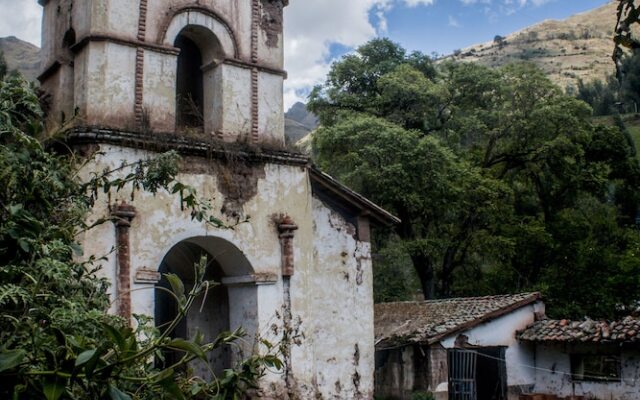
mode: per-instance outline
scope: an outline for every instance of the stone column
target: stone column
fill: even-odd
[[[294,264],[294,251],[293,242],[294,234],[298,227],[289,216],[283,216],[278,222],[277,226],[281,245],[282,259],[282,273],[283,277],[289,277],[293,276],[295,271]]]
[[[116,275],[116,294],[117,314],[124,318],[129,324],[131,321],[131,276],[130,253],[130,241],[129,232],[131,225],[131,221],[136,217],[136,208],[123,201],[122,203],[114,206],[111,213],[114,218],[114,222],[116,229],[116,258],[117,262]]]
[[[291,362],[291,337],[293,332],[292,321],[291,286],[291,278],[294,274],[295,270],[294,261],[294,249],[293,242],[294,234],[298,227],[290,217],[286,215],[280,215],[275,219],[279,235],[281,247],[281,255],[282,259],[281,263],[283,282],[283,295],[284,299],[283,310],[283,325],[284,330],[283,335],[283,354],[285,382],[288,394],[291,395],[291,391],[295,384],[293,376],[291,374],[292,367]]]

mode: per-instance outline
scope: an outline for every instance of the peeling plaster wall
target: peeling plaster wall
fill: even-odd
[[[234,141],[237,139],[245,139],[251,132],[251,72],[249,70],[227,65],[222,65],[216,68],[216,77],[213,86],[215,90],[220,90],[220,94],[215,97],[220,100],[214,102],[214,110],[220,110],[222,114],[214,116],[218,119],[219,130],[222,134],[225,141]]]
[[[121,127],[125,129],[133,127],[135,122],[134,109],[135,95],[134,97],[135,61],[136,53],[135,49],[108,42],[92,42],[85,49],[82,56],[76,58],[75,68],[78,74],[75,80],[76,89],[75,100],[80,116],[80,123],[92,125]]]
[[[547,345],[538,344],[536,348],[536,383],[534,389],[536,393],[554,394],[560,396],[580,395],[590,398],[594,398],[602,400],[637,400],[639,396],[640,372],[640,349],[622,349],[621,354],[622,360],[622,377],[621,382],[601,382],[573,381],[570,375],[571,371],[570,354],[571,346]],[[597,351],[597,345],[586,345],[579,352],[588,351],[592,352]]]
[[[257,274],[270,274],[278,277],[274,283],[239,288],[230,293],[230,329],[242,326],[275,343],[282,339],[283,327],[282,315],[284,303],[280,245],[277,231],[272,219],[274,214],[286,213],[300,226],[293,238],[295,273],[291,280],[291,309],[295,335],[291,348],[292,386],[287,389],[282,375],[270,373],[264,380],[265,398],[297,398],[340,398],[371,399],[373,387],[373,309],[372,276],[369,244],[359,242],[354,238],[355,228],[312,196],[307,171],[301,167],[267,164],[261,166],[255,197],[246,198],[240,212],[250,217],[250,222],[241,224],[232,230],[215,229],[190,220],[188,212],[180,210],[177,197],[161,192],[155,197],[139,192],[132,204],[138,209],[130,230],[132,309],[137,314],[154,315],[154,285],[135,283],[135,273],[140,268],[157,269],[166,254],[177,244],[189,238],[207,236],[224,239],[239,249]],[[215,161],[188,158],[189,167],[178,177],[182,182],[196,186],[201,197],[212,199],[216,216],[225,202],[224,195],[218,190],[219,168]],[[109,252],[115,245],[115,228],[109,223],[88,233],[83,239],[86,254],[110,254],[101,273],[115,283],[116,276],[115,256]],[[92,169],[98,170],[119,165],[124,160],[143,159],[152,155],[148,152],[103,145]],[[99,199],[91,218],[100,218],[108,213],[107,196]],[[129,192],[111,196],[111,201],[129,200]]]
[[[314,352],[314,379],[318,386],[318,395],[323,399],[370,399],[373,395],[374,356],[373,317],[373,278],[370,255],[370,244],[357,241],[355,237],[355,227],[345,221],[343,217],[327,208],[321,201],[313,199],[314,236],[313,245],[314,262],[307,295],[312,306],[313,318],[308,336],[313,342]]]
[[[282,0],[260,0],[261,9],[258,48],[259,59],[268,65],[274,68],[282,68],[284,55],[283,54],[283,13]]]
[[[161,53],[146,52],[144,62],[144,81],[143,85],[144,95],[144,101],[143,105],[145,112],[149,113],[150,126],[151,130],[162,132],[171,132],[175,130],[176,96],[176,89],[175,78],[177,71],[177,61],[175,56]]]
[[[276,95],[260,96],[259,111],[260,109],[259,120],[259,133],[260,137],[267,142],[275,142],[284,143],[284,115],[283,92],[283,77],[265,73],[259,73],[259,92]]]

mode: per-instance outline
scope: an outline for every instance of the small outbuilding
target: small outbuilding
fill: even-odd
[[[410,399],[415,392],[433,392],[437,399],[509,400],[518,398],[521,393],[531,393],[535,383],[535,370],[531,368],[534,357],[535,346],[517,340],[515,332],[523,330],[544,315],[544,305],[538,292],[523,294],[413,302],[386,303],[375,305],[375,336],[376,340],[375,367],[375,393],[377,398],[390,399]]]
[[[534,344],[535,382],[534,392],[564,397],[575,396],[579,398],[607,400],[640,400],[640,319],[628,317],[620,321],[606,322],[590,320],[579,321],[557,320],[545,320],[537,321],[517,336],[522,344]]]

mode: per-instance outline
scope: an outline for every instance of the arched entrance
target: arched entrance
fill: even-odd
[[[257,329],[257,288],[249,277],[253,277],[253,269],[243,253],[231,243],[221,238],[209,237],[195,237],[176,244],[163,258],[159,271],[164,274],[171,273],[176,274],[183,282],[187,292],[194,283],[194,265],[200,261],[202,257],[206,258],[206,266],[205,278],[220,283],[224,281],[241,282],[243,284],[220,284],[210,289],[197,300],[185,319],[181,322],[172,334],[173,337],[192,339],[198,334],[204,335],[205,342],[213,342],[221,332],[234,330],[241,326],[247,333],[247,338],[236,348],[227,347],[216,350],[209,355],[207,364],[200,361],[194,362],[191,367],[195,374],[205,379],[210,378],[212,373],[219,375],[223,370],[231,367],[235,361],[247,356],[252,349],[252,345]],[[178,306],[171,295],[162,290],[156,290],[155,299],[155,323],[161,330],[167,323],[175,318],[178,312]],[[178,361],[179,353],[166,353],[165,365],[170,365]],[[158,286],[169,288],[169,284],[164,275]]]

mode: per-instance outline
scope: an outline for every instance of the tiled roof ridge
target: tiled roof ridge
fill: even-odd
[[[522,341],[543,342],[634,342],[640,342],[640,318],[629,316],[624,317],[626,318],[615,320],[595,320],[588,318],[581,320],[555,319],[547,319],[538,321],[532,324],[524,330],[517,333],[517,337]]]
[[[458,332],[470,329],[482,324],[488,322],[540,300],[543,296],[538,292],[448,299],[424,301],[414,301],[376,304],[376,345],[385,348],[405,343],[435,343]]]
[[[407,305],[412,304],[416,305],[433,304],[460,302],[470,302],[482,300],[491,300],[513,298],[527,298],[536,296],[540,299],[542,296],[540,292],[527,292],[525,293],[495,295],[491,295],[471,297],[463,297],[439,299],[425,300],[402,301],[379,303],[375,306],[402,305]]]

